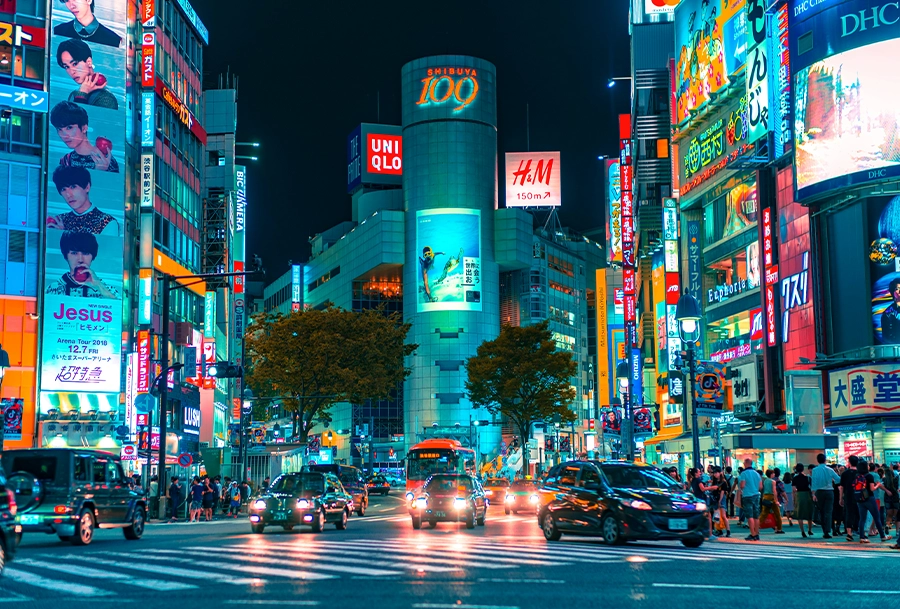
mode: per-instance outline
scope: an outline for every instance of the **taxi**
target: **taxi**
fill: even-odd
[[[486,497],[488,498],[489,504],[501,505],[508,489],[510,485],[509,480],[502,478],[487,478],[483,484]]]
[[[468,474],[436,474],[429,477],[422,488],[409,500],[408,509],[414,529],[420,529],[423,523],[427,523],[430,528],[434,528],[438,522],[464,522],[467,529],[473,529],[476,525],[484,527],[488,503],[484,490],[477,478]]]

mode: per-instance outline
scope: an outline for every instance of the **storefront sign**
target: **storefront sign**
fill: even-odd
[[[150,388],[150,375],[151,353],[150,334],[149,330],[139,330],[137,339],[138,343],[137,358],[137,370],[136,389],[137,393],[147,393]]]
[[[462,111],[477,99],[479,91],[478,73],[475,68],[462,68],[447,67],[443,68],[428,68],[425,78],[421,79],[422,87],[420,97],[415,105],[438,105],[450,104],[455,112]]]
[[[505,153],[506,207],[557,207],[561,206],[560,152],[548,152]]]
[[[156,5],[156,0],[141,0],[141,7],[140,20],[144,28],[151,28],[155,27]]]
[[[34,112],[47,113],[49,109],[48,93],[23,87],[0,84],[0,105],[16,108],[22,108]]]
[[[191,406],[184,406],[183,411],[183,429],[184,433],[192,435],[199,435],[201,424],[201,409]]]
[[[203,334],[205,338],[215,338],[216,310],[216,298],[217,294],[213,291],[205,292],[204,315],[204,332]]]
[[[141,83],[143,87],[149,88],[153,88],[155,84],[155,51],[156,47],[155,40],[155,34],[151,32],[145,32],[142,36],[142,70]]]
[[[631,375],[629,387],[629,395],[631,403],[637,406],[643,403],[642,368],[642,349],[635,347],[632,350],[629,364]]]
[[[141,195],[140,204],[141,208],[152,209],[154,201],[154,158],[156,156],[152,153],[141,154]]]
[[[695,380],[694,396],[698,415],[704,416],[720,416],[723,410],[724,398],[724,374],[725,368],[724,364],[711,361],[700,361],[697,366]]]
[[[752,353],[752,346],[748,343],[739,345],[711,353],[710,359],[716,362],[727,362],[739,357],[745,356]]]
[[[0,401],[0,419],[3,425],[3,434],[1,437],[6,441],[18,441],[22,440],[24,405],[24,399],[20,398],[5,398]]]
[[[302,269],[301,265],[293,264],[291,273],[292,293],[292,312],[297,312],[300,308],[300,304],[302,300]]]
[[[769,55],[769,70],[773,77],[769,105],[771,112],[771,119],[770,123],[773,134],[773,151],[772,158],[777,159],[783,156],[786,150],[792,143],[791,110],[791,73],[788,31],[788,6],[786,2],[776,9],[769,23],[769,38],[772,44]]]
[[[16,47],[20,47],[25,45],[44,49],[46,42],[46,35],[44,29],[30,26],[2,21],[0,21],[0,43]]]
[[[207,27],[203,23],[198,16],[188,0],[177,0],[178,4],[184,13],[188,20],[193,26],[203,41],[208,45],[209,43],[209,35]]]
[[[678,236],[677,221],[677,210],[673,207],[665,207],[663,210],[663,237],[665,241],[677,241]],[[672,201],[672,199],[666,199],[666,201]]]
[[[664,241],[664,251],[665,259],[664,266],[667,273],[678,273],[678,260],[677,241],[666,240],[668,241]]]
[[[868,440],[849,440],[843,442],[843,459],[851,456],[864,457],[871,457],[872,453],[870,444]]]
[[[736,282],[717,286],[708,290],[707,299],[707,304],[713,304],[723,302],[734,296],[739,294],[751,288],[746,279],[741,278]]]
[[[767,135],[770,123],[768,81],[769,83],[769,69],[768,54],[766,0],[747,0],[748,30],[748,50],[746,65],[746,78],[747,116],[749,124],[749,132],[748,143],[752,143]]]
[[[763,234],[763,251],[764,267],[768,269],[772,265],[774,261],[772,229],[772,220],[771,216],[772,212],[771,208],[767,207],[762,210]]]
[[[733,403],[735,407],[745,404],[750,404],[755,408],[759,401],[759,380],[757,376],[757,362],[753,362],[734,367],[733,370],[736,375],[732,379],[732,391]]]
[[[831,419],[864,416],[883,416],[893,413],[900,413],[900,362],[866,364],[828,372],[831,412]]]
[[[141,146],[147,148],[153,148],[155,139],[155,94],[151,91],[142,91],[141,134]]]
[[[608,190],[607,194],[609,207],[609,247],[610,263],[622,261],[621,210],[620,171],[619,160],[611,160],[607,162],[607,186]]]
[[[782,316],[782,343],[788,343],[790,336],[790,316],[792,310],[796,310],[807,304],[809,297],[809,279],[808,274],[809,252],[804,252],[802,256],[803,270],[799,273],[781,279],[781,302],[783,311]]]
[[[159,97],[174,111],[181,122],[196,136],[199,141],[205,145],[207,144],[207,133],[200,123],[196,120],[193,114],[187,106],[179,99],[175,93],[159,80],[156,81],[156,91]]]

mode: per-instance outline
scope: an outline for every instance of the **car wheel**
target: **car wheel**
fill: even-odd
[[[601,526],[604,542],[609,545],[621,545],[625,543],[625,539],[621,531],[620,526],[615,517],[611,515],[607,515],[602,521]]]
[[[704,540],[701,536],[696,538],[686,538],[681,540],[684,546],[690,548],[698,548],[703,544]]]
[[[254,534],[260,534],[264,533],[265,525],[261,524],[254,524],[252,525],[251,526],[251,532]]]
[[[95,526],[93,515],[89,509],[85,509],[80,513],[76,528],[75,535],[71,538],[71,542],[75,545],[80,546],[85,546],[90,544],[93,538]]]
[[[145,517],[143,509],[141,507],[135,506],[132,517],[131,524],[122,530],[127,540],[139,540],[142,536],[145,529]]]
[[[320,532],[324,529],[325,523],[325,519],[324,510],[319,510],[314,517],[314,520],[312,524],[312,531],[316,533]]]
[[[466,528],[469,529],[474,529],[475,525],[475,520],[474,511],[473,513],[466,517]]]
[[[504,508],[504,511],[505,515],[510,515],[510,513],[511,513],[509,508]]]
[[[542,524],[542,529],[544,536],[547,541],[558,541],[561,537],[561,533],[556,524],[554,517],[548,512],[544,517]]]
[[[342,512],[340,521],[335,523],[336,529],[340,530],[344,530],[347,528],[347,524],[349,515],[349,513],[346,509]]]
[[[422,522],[420,517],[417,517],[413,516],[412,519],[412,525],[413,529],[417,530],[421,529]]]
[[[484,526],[486,519],[487,509],[486,506],[481,517],[476,519],[476,522],[478,526]]]
[[[294,525],[283,525],[283,530],[289,532],[294,530]]]

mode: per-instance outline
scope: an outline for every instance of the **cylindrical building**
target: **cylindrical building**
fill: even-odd
[[[403,194],[406,217],[406,242],[404,271],[404,318],[413,325],[408,339],[420,346],[409,362],[412,372],[405,385],[405,434],[410,445],[423,436],[425,428],[467,428],[472,420],[487,418],[486,413],[475,412],[465,394],[465,360],[476,353],[478,345],[499,335],[499,275],[494,250],[494,212],[497,207],[497,167],[496,86],[495,67],[489,62],[471,57],[448,55],[416,59],[402,68]],[[481,439],[494,444],[499,441],[499,427],[483,429]]]

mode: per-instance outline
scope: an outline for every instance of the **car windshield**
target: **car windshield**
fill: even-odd
[[[343,473],[340,477],[341,482],[345,486],[358,486],[359,482],[358,483],[358,478],[355,474],[349,473]]]
[[[509,487],[510,485],[508,481],[504,479],[490,479],[486,481],[485,486],[496,487]]]
[[[514,481],[511,485],[511,490],[524,491],[533,490],[535,487],[534,483],[530,481]]]
[[[284,475],[277,478],[268,489],[273,492],[288,493],[303,496],[312,496],[324,493],[324,478],[319,475]]]
[[[628,488],[639,489],[656,488],[669,489],[680,488],[677,482],[659,470],[648,467],[616,466],[601,466],[601,470],[611,485],[616,488]]]
[[[434,476],[429,479],[425,486],[425,491],[434,494],[453,494],[461,491],[466,493],[472,491],[472,483],[470,479],[466,477],[454,476]]]

